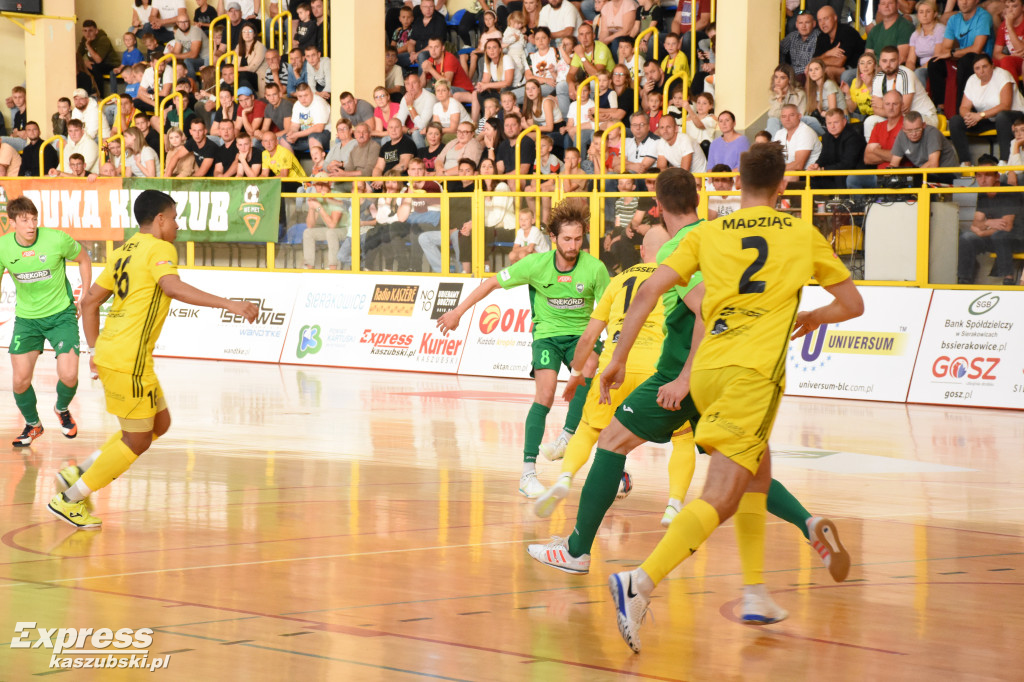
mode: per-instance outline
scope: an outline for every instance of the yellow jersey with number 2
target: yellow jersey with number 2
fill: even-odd
[[[783,381],[789,339],[799,305],[802,287],[813,277],[823,286],[838,284],[851,276],[821,234],[811,223],[768,207],[749,207],[699,225],[690,232],[676,250],[662,262],[676,271],[685,283],[698,269],[703,273],[706,290],[701,312],[707,332],[694,360],[694,369],[713,369],[728,366],[750,367],[775,382]]]
[[[96,280],[98,285],[113,292],[113,302],[97,341],[94,359],[97,366],[139,377],[153,373],[152,353],[169,310],[170,299],[157,284],[164,275],[177,275],[177,253],[173,244],[139,231],[114,252],[108,265]]]

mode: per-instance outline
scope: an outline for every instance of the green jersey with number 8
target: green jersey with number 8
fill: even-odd
[[[533,336],[534,340],[560,336],[580,336],[587,327],[596,301],[600,298],[610,281],[610,277],[604,264],[589,253],[581,251],[574,267],[562,273],[555,265],[556,249],[542,253],[533,253],[498,273],[497,282],[505,290],[528,283],[533,319]]]
[[[23,319],[37,319],[57,314],[74,304],[73,290],[66,275],[65,260],[77,258],[82,247],[66,233],[55,229],[40,227],[33,245],[22,246],[16,240],[14,231],[0,238],[0,266],[11,273],[17,291],[15,315]]]

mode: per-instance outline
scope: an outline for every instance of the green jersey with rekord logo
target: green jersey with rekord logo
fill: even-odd
[[[581,251],[574,267],[564,273],[556,268],[556,249],[547,252],[531,254],[498,273],[497,280],[501,288],[508,289],[528,283],[531,302],[534,340],[567,335],[580,336],[586,328],[595,304],[611,281],[605,265],[589,253]]]
[[[66,233],[59,230],[39,227],[35,241],[28,247],[19,244],[13,231],[0,238],[0,266],[10,272],[16,287],[16,301],[15,316],[25,319],[38,319],[58,313],[72,305],[74,301],[72,288],[66,276],[65,260],[77,258],[82,247]]]

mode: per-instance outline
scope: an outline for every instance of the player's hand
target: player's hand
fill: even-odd
[[[440,317],[437,322],[437,328],[441,330],[445,336],[448,332],[456,330],[460,324],[461,315],[454,310],[451,310]]]
[[[91,377],[93,379],[98,379],[98,370],[96,365],[92,356],[90,354],[89,359],[89,365]]]
[[[689,377],[679,376],[674,380],[663,385],[659,388],[657,400],[658,405],[667,410],[674,411],[679,410],[681,404],[689,392]]]
[[[570,375],[569,379],[562,394],[562,398],[567,402],[571,401],[574,397],[576,390],[583,384],[585,380],[583,376]]]
[[[250,323],[254,322],[258,314],[258,308],[252,302],[236,301],[230,301],[230,302],[226,309],[233,314],[242,316]]]
[[[813,311],[804,311],[798,313],[794,326],[794,331],[791,337],[791,341],[800,338],[814,331],[819,327],[819,323],[813,317]]]
[[[610,395],[611,391],[620,387],[624,380],[625,368],[621,361],[617,361],[613,357],[600,376],[600,404],[612,404]]]

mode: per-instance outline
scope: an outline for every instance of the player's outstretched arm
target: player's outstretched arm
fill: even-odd
[[[215,308],[221,308],[243,317],[250,323],[254,321],[258,313],[258,308],[252,303],[244,301],[232,300],[217,296],[201,290],[181,281],[179,275],[165,275],[159,279],[159,285],[166,295],[173,299],[192,305]]]
[[[571,362],[571,374],[563,393],[563,399],[567,401],[572,400],[578,387],[584,382],[584,369],[588,359],[594,353],[593,348],[601,333],[606,327],[606,323],[602,320],[591,318],[586,329],[577,342],[574,356]]]
[[[81,298],[79,304],[81,312],[83,329],[87,345],[90,349],[94,347],[100,331],[100,316],[99,311],[102,304],[112,295],[112,291],[97,284],[93,284]]]
[[[828,304],[812,310],[798,313],[795,323],[792,339],[796,339],[814,331],[822,324],[838,323],[860,316],[864,310],[863,300],[858,290],[854,284],[852,278],[848,278],[840,283],[824,287],[835,299]]]
[[[72,261],[78,262],[83,292],[87,292],[91,289],[92,275],[91,259],[86,249],[81,247],[79,253]],[[79,317],[82,317],[82,299],[84,294],[76,304]]]
[[[683,299],[683,303],[694,313],[695,318],[689,354],[679,374],[674,380],[663,385],[659,389],[657,401],[662,408],[673,411],[677,410],[690,391],[690,380],[693,363],[699,346],[705,335],[705,328],[701,311],[706,286],[701,282],[688,292]]]
[[[454,309],[443,315],[438,319],[437,326],[445,335],[449,332],[458,328],[461,318],[466,312],[500,286],[496,277],[491,277],[483,282],[463,301]]]

